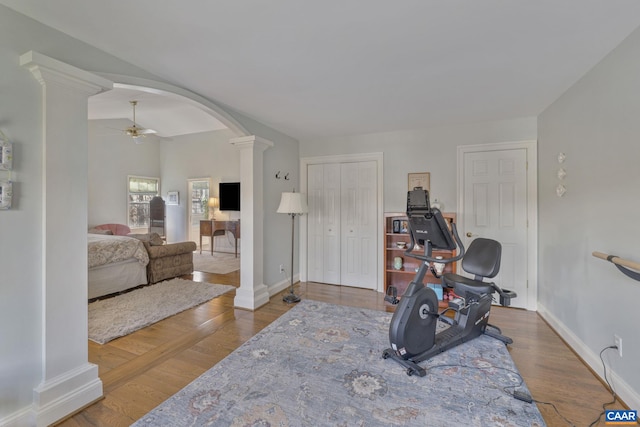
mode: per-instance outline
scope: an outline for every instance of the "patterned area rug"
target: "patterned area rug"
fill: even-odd
[[[88,307],[88,317],[89,339],[100,344],[104,344],[109,341],[128,334],[166,318],[205,302],[236,288],[232,286],[190,281],[176,278],[141,288],[110,298],[90,303]]]
[[[510,394],[515,389],[527,391],[504,344],[487,336],[482,336],[437,356],[422,364],[429,369],[426,377],[407,376],[403,368],[395,362],[381,359],[381,351],[388,346],[388,330],[391,314],[385,312],[345,307],[306,300],[300,303],[187,386],[134,424],[140,426],[401,426],[545,426],[544,421],[536,406],[514,399]]]
[[[201,255],[198,251],[194,253],[193,262],[194,260],[194,270],[211,273],[226,274],[240,269],[240,256],[236,258],[234,254],[215,252],[212,255],[210,251],[205,253],[204,249]]]

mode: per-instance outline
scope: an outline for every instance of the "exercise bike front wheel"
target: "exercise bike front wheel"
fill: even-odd
[[[411,295],[403,297],[392,318],[389,330],[389,337],[392,348],[399,349],[402,358],[407,360],[428,350],[434,346],[438,313],[438,299],[432,288],[424,287]]]

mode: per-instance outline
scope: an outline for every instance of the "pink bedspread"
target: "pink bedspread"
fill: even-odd
[[[88,234],[88,264],[89,268],[95,267],[127,260],[133,258],[137,259],[142,266],[146,266],[149,261],[148,253],[143,244],[139,239],[123,236],[108,235]]]

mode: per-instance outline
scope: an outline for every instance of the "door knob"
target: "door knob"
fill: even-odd
[[[467,232],[466,235],[469,239],[470,238],[474,236],[474,234],[470,232]]]

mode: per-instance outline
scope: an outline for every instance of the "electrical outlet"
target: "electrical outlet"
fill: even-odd
[[[614,335],[614,345],[616,345],[618,350],[619,355],[622,359],[622,338],[615,334]]]
[[[284,271],[284,266],[285,265],[281,264],[279,266],[279,271],[280,273],[284,273],[285,269]]]

